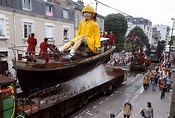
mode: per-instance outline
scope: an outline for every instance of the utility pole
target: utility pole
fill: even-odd
[[[173,20],[172,30],[171,34],[170,38],[171,36],[169,43],[170,41],[170,44],[168,56],[168,62],[170,59],[170,55],[172,42],[173,32],[174,29],[173,29],[175,25],[175,18],[171,18],[171,20]]]
[[[95,0],[96,1],[95,5],[96,4],[95,10],[97,14],[97,8],[98,2],[99,1]]]

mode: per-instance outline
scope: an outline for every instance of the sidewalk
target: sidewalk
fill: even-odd
[[[132,116],[131,114],[130,118],[142,118],[141,114],[140,116],[140,112],[146,105],[147,101],[151,102],[152,104],[154,114],[154,118],[167,118],[169,114],[171,101],[171,97],[172,93],[171,92],[167,93],[166,91],[165,96],[165,98],[161,99],[160,100],[160,95],[161,93],[158,86],[157,87],[155,92],[152,91],[152,87],[150,83],[150,86],[147,91],[148,92],[144,92],[143,87],[137,91],[137,95],[131,100],[131,103],[133,107]],[[123,112],[121,112],[114,118],[123,118]]]
[[[174,118],[175,116],[175,103],[174,105],[175,97],[175,85],[171,88],[173,89],[172,94],[171,102],[170,111],[170,118]],[[174,84],[175,82],[175,64],[174,62],[171,68],[172,72],[172,77],[173,75],[172,79]]]

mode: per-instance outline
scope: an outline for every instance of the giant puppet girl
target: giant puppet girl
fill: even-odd
[[[58,50],[60,53],[64,53],[63,52],[71,47],[71,49],[69,53],[70,54],[66,56],[69,58],[72,58],[75,54],[75,52],[82,44],[88,48],[95,54],[101,53],[100,52],[101,43],[100,38],[100,32],[98,24],[94,20],[94,16],[96,16],[96,12],[95,12],[93,7],[89,5],[88,5],[82,9],[82,14],[83,12],[84,19],[79,25],[77,36],[69,42],[62,46],[63,47],[58,48]]]

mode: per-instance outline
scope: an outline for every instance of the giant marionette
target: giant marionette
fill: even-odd
[[[64,45],[57,50],[61,53],[62,53],[66,50],[68,50],[71,46],[71,49],[69,53],[69,55],[67,55],[67,58],[71,58],[75,55],[75,51],[82,45],[86,46],[92,53],[96,54],[100,53],[101,42],[100,39],[100,32],[98,24],[94,20],[95,15],[96,17],[96,12],[95,12],[93,7],[89,5],[88,5],[82,9],[82,14],[83,12],[84,19],[80,24],[78,30],[77,36],[69,42]]]

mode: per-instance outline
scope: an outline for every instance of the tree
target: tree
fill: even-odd
[[[143,45],[142,46],[146,45],[145,46],[149,45],[149,41],[148,38],[144,32],[141,27],[137,26],[135,27],[131,30],[127,36],[128,38],[133,36],[131,35],[134,33],[138,36],[136,37],[140,37],[140,41],[142,42],[139,42]]]
[[[171,36],[171,40],[168,42],[169,46],[171,42],[171,45],[175,44],[175,36]]]
[[[124,46],[125,51],[130,52],[132,52],[132,43],[130,42],[126,42],[125,41]]]
[[[118,52],[122,51],[124,46],[125,38],[124,38],[127,31],[127,20],[124,15],[123,15],[119,13],[117,14],[111,14],[107,15],[104,22],[104,26],[105,30],[109,33],[111,30],[114,33],[115,37],[115,41],[116,51]]]

